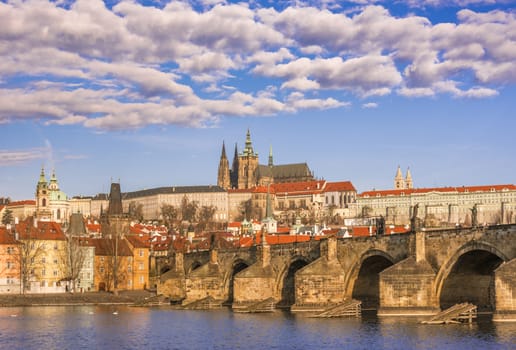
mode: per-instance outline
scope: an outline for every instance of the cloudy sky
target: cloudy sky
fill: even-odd
[[[241,151],[249,128],[255,148],[264,164],[271,145],[276,164],[307,162],[317,177],[333,181],[351,180],[358,191],[392,188],[397,167],[411,170],[416,187],[430,187],[516,183],[516,7],[512,0],[393,0],[316,1],[256,0],[247,2],[208,0],[177,1],[95,0],[59,1],[37,0],[0,0],[0,195],[17,200],[32,198],[42,165],[49,175],[54,168],[63,191],[70,195],[91,195],[108,190],[110,181],[120,181],[123,192],[163,186],[216,184],[217,168],[223,141],[231,160],[236,142]]]

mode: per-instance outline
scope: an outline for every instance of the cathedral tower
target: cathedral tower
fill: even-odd
[[[247,189],[251,188],[255,186],[257,182],[258,154],[254,152],[250,135],[249,128],[247,131],[245,147],[243,151],[238,158],[238,189]]]
[[[226,155],[225,146],[224,142],[223,142],[221,155],[219,164],[217,181],[217,185],[227,190],[231,186],[230,175],[229,162]]]

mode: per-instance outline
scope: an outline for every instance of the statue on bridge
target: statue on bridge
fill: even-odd
[[[414,232],[418,231],[420,227],[420,225],[418,217],[417,218],[418,213],[419,203],[416,203],[413,208],[412,211],[412,215],[410,220],[411,226],[411,231]]]
[[[477,227],[478,225],[477,217],[478,213],[477,204],[474,204],[473,208],[469,209],[471,210],[471,219],[472,227]]]

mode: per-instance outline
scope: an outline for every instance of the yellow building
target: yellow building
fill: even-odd
[[[133,290],[133,256],[132,251],[127,241],[122,238],[98,238],[88,241],[95,247],[94,272],[94,289],[98,291]]]
[[[65,285],[61,282],[64,276],[65,266],[66,262],[65,255],[66,238],[59,224],[55,222],[43,221],[34,222],[32,217],[16,225],[16,232],[21,243],[19,257],[22,283],[26,292],[35,293],[59,293],[65,291]]]
[[[143,290],[149,288],[149,276],[150,242],[143,239],[145,238],[135,235],[127,235],[126,238],[132,250],[133,256],[133,266],[132,270],[133,288],[135,290]]]

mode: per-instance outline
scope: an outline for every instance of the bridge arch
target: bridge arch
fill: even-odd
[[[462,246],[449,257],[441,267],[438,272],[434,284],[434,291],[441,308],[446,308],[460,302],[471,302],[477,305],[481,309],[492,309],[494,305],[494,271],[500,264],[510,259],[501,251],[490,243],[479,241],[470,241]]]
[[[361,257],[355,261],[345,279],[345,296],[348,297],[355,298],[362,301],[364,307],[377,307],[379,302],[379,273],[388,267],[393,265],[395,262],[394,258],[387,253],[377,249],[370,249],[360,256]]]
[[[226,272],[224,276],[224,294],[228,296],[226,302],[230,305],[234,302],[234,279],[235,275],[252,265],[252,262],[246,260],[241,258],[236,258],[238,259],[233,260],[229,268]]]
[[[275,294],[279,296],[280,300],[277,304],[277,308],[288,308],[295,303],[295,276],[296,272],[310,263],[310,260],[306,257],[300,255],[296,255],[291,258],[283,267],[277,276],[276,283],[276,292]]]
[[[193,271],[199,268],[203,265],[200,260],[194,260],[186,269],[186,273],[187,275],[191,273]]]

